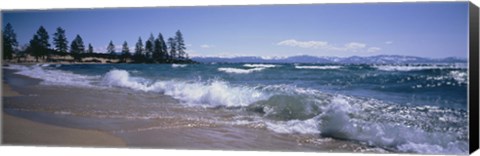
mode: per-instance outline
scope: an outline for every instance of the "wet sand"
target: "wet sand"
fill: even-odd
[[[12,88],[8,85],[3,82],[2,83],[2,97],[8,97],[19,96],[20,94],[12,90]]]
[[[60,146],[74,146],[107,147],[121,147],[126,145],[124,141],[118,137],[112,135],[104,132],[91,130],[86,130],[69,128],[45,124],[9,115],[4,112],[2,114],[2,144],[19,145],[37,145]],[[2,98],[9,97],[17,97],[22,95],[15,91],[6,83],[2,82]]]
[[[122,139],[104,132],[91,130],[83,130],[50,125],[37,122],[8,115],[3,112],[2,119],[3,126],[2,133],[2,144],[15,145],[26,145],[61,146],[73,146],[96,147],[122,147],[126,145]]]
[[[189,108],[180,105],[175,99],[154,93],[144,93],[107,89],[76,88],[72,87],[40,85],[38,80],[13,74],[11,70],[4,70],[4,78],[10,89],[17,91],[17,96],[9,96],[3,97],[3,111],[7,112],[3,134],[12,138],[5,138],[3,143],[7,144],[40,145],[91,146],[119,147],[123,146],[139,148],[194,149],[239,150],[274,151],[344,152],[384,152],[364,145],[345,141],[309,135],[279,134],[268,130],[263,125],[238,125],[214,123],[208,121],[223,119],[228,122],[236,121],[230,117],[238,115],[236,111],[224,111],[219,109]],[[53,131],[63,132],[65,136],[54,139],[44,135]],[[96,138],[101,140],[79,143],[69,142],[67,140],[88,141],[88,138]],[[41,136],[51,142],[37,142]],[[22,137],[23,133],[27,133],[23,141],[14,141]],[[40,126],[40,130],[44,128],[42,133],[35,127],[30,126]],[[22,129],[18,132],[14,132],[13,129]],[[124,143],[115,142],[116,138]],[[18,121],[26,124],[14,124]],[[66,137],[72,137],[72,139],[61,139]]]

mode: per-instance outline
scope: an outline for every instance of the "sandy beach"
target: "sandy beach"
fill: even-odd
[[[58,146],[73,146],[106,147],[122,147],[126,145],[122,139],[107,133],[99,131],[69,128],[52,125],[36,122],[30,120],[8,115],[4,112],[2,112],[2,144],[15,145],[35,145]],[[6,83],[2,82],[2,98],[8,97],[23,96],[15,91]]]
[[[105,89],[95,89],[41,85],[38,80],[14,74],[12,70],[3,70],[4,75],[3,96],[3,144],[20,145],[84,146],[107,147],[121,147],[179,149],[197,149],[279,151],[320,151],[339,152],[346,151],[369,152],[385,152],[385,151],[346,141],[330,139],[311,139],[316,136],[273,133],[266,129],[264,124],[233,124],[234,116],[241,112],[215,109],[193,108],[186,108],[170,97],[156,94],[132,91]],[[211,118],[221,116],[226,121],[211,122]]]
[[[3,113],[2,117],[3,123],[2,140],[2,144],[13,145],[31,145],[54,146],[73,146],[96,147],[121,147],[125,146],[125,142],[121,139],[110,134],[103,132],[91,130],[83,130],[50,125],[16,117]]]

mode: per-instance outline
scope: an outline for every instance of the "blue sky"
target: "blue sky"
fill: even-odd
[[[194,56],[291,56],[295,55],[336,56],[344,57],[351,56],[366,56],[388,54],[417,56],[434,58],[449,57],[467,57],[468,49],[468,2],[453,2],[449,3],[389,3],[289,5],[243,6],[180,7],[138,8],[63,10],[11,11],[3,12],[2,28],[7,23],[11,23],[17,34],[17,38],[21,45],[27,44],[41,24],[45,27],[51,36],[59,26],[65,29],[69,41],[73,40],[75,35],[80,34],[86,44],[90,43],[94,46],[96,51],[104,51],[111,39],[119,50],[122,43],[127,41],[132,50],[139,36],[145,41],[152,32],[155,37],[161,32],[165,38],[173,36],[176,30],[180,30],[184,35],[188,52]]]

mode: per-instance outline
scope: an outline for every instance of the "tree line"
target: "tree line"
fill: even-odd
[[[58,61],[57,57],[55,59],[51,56],[68,56],[74,57],[74,61],[82,62],[82,58],[92,57],[97,58],[118,59],[120,63],[194,63],[189,58],[183,36],[179,29],[176,33],[174,37],[169,37],[166,43],[161,33],[158,34],[156,38],[151,33],[149,38],[144,43],[141,37],[139,37],[134,49],[133,55],[126,40],[122,45],[121,51],[117,52],[113,41],[110,41],[107,48],[107,53],[99,53],[94,51],[93,46],[89,43],[86,48],[81,36],[77,34],[70,44],[70,46],[67,38],[65,29],[58,27],[53,35],[53,48],[49,42],[49,35],[46,29],[41,25],[27,45],[21,50],[18,47],[18,43],[16,39],[16,35],[10,23],[7,23],[3,31],[3,58],[6,60],[14,59],[14,56],[18,58],[28,55],[33,56],[38,63],[39,58],[45,60],[48,62],[53,62]]]

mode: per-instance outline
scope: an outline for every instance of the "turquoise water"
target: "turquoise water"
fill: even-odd
[[[328,137],[356,142],[393,151],[421,153],[466,153],[468,149],[467,91],[468,79],[466,64],[340,64],[190,64],[186,65],[156,64],[55,65],[47,65],[23,66],[13,65],[9,68],[20,70],[16,73],[44,80],[41,85],[65,85],[79,87],[126,89],[141,92],[156,93],[170,96],[186,107],[203,107],[209,109],[221,109],[247,112],[253,116],[248,122],[263,122],[270,131],[277,133],[316,134],[320,137]]]

